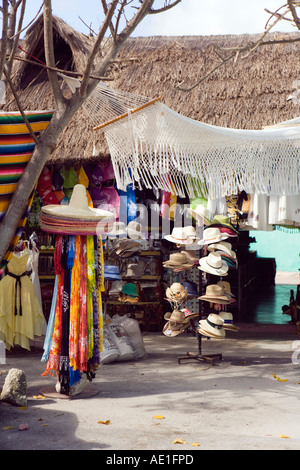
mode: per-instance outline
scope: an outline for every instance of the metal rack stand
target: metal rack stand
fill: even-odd
[[[214,365],[215,361],[218,360],[222,360],[222,354],[215,354],[203,355],[202,352],[202,338],[200,334],[196,333],[198,338],[198,353],[187,352],[187,354],[178,358],[178,362],[179,364],[183,361],[188,360],[189,362],[193,360],[195,360],[199,362],[207,362],[211,364],[212,365]],[[196,330],[194,323],[193,324],[193,329]]]

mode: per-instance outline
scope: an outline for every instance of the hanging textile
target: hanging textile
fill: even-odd
[[[85,102],[82,108],[97,125],[94,130],[102,129],[108,142],[118,188],[124,191],[130,182],[140,187],[160,189],[171,192],[171,181],[175,186],[177,195],[182,197],[185,189],[190,198],[201,196],[215,199],[236,194],[243,190],[248,194],[256,192],[260,194],[277,195],[284,194],[289,195],[300,194],[300,129],[297,121],[289,121],[277,127],[254,130],[232,129],[206,124],[181,115],[165,105],[157,99],[152,100],[111,88],[104,83],[100,82]],[[196,194],[198,184],[207,188],[207,194]]]
[[[1,111],[0,114],[0,222],[3,217],[7,209],[13,194],[31,156],[35,147],[35,143],[31,136],[22,116],[20,112],[7,112]],[[48,125],[53,115],[53,111],[45,110],[47,111],[25,111],[25,114],[35,135],[38,136]],[[27,208],[19,222],[14,239],[12,240],[9,248],[0,265],[0,273],[2,273],[10,259],[16,245],[20,238],[26,223],[34,195],[34,190],[28,200]]]
[[[13,254],[7,266],[8,274],[1,279],[0,284],[0,340],[4,341],[7,349],[9,350],[15,345],[19,345],[25,349],[30,350],[30,340],[34,340],[36,336],[41,336],[43,327],[45,321],[41,306],[36,294],[34,287],[26,270],[29,256],[29,251],[27,248],[21,252]]]

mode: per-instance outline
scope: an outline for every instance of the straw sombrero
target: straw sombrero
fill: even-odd
[[[114,213],[100,209],[98,209],[89,207],[88,203],[87,192],[85,186],[81,184],[74,185],[74,187],[70,201],[68,205],[63,205],[55,204],[43,206],[41,210],[41,228],[46,231],[54,233],[85,235],[96,234],[104,232],[105,226],[112,224],[114,220]]]

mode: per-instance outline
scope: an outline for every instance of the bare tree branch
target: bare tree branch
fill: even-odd
[[[51,4],[51,0],[44,0],[44,8],[43,12],[44,24],[44,38],[45,50],[46,64],[51,67],[55,67],[55,59],[53,41],[52,11]],[[54,97],[57,104],[61,104],[65,101],[59,85],[57,73],[53,71],[48,69],[48,75]]]

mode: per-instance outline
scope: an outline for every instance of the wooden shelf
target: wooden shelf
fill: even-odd
[[[129,306],[136,305],[159,305],[162,303],[158,301],[152,301],[154,302],[149,301],[145,302],[136,302],[132,303],[128,302],[115,301],[109,300],[105,302],[110,305],[131,305]]]

